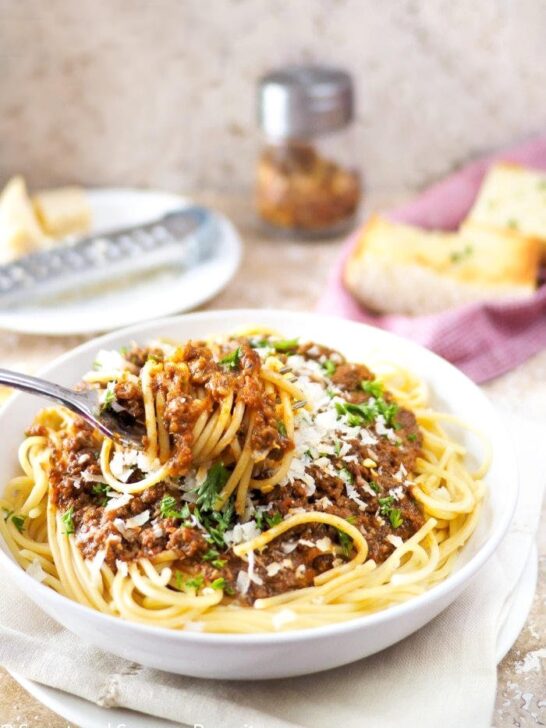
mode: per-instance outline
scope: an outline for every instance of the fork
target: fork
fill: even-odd
[[[103,410],[99,397],[99,389],[88,389],[80,391],[75,391],[48,381],[10,370],[0,369],[0,384],[32,394],[37,395],[61,404],[68,409],[82,417],[97,430],[110,439],[135,448],[143,449],[143,437],[145,433],[145,426],[136,420],[127,412],[116,413],[109,408]]]

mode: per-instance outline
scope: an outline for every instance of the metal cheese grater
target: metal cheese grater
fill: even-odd
[[[199,207],[192,207],[171,212],[160,219],[151,223],[117,230],[104,234],[82,238],[74,242],[29,255],[11,263],[0,266],[0,307],[10,307],[39,297],[57,295],[92,284],[102,283],[116,278],[150,271],[168,266],[189,268],[209,258],[214,248],[217,228],[215,216],[209,210]]]

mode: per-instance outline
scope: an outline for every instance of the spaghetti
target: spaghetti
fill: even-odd
[[[84,377],[85,386],[99,388],[102,406],[144,422],[146,431],[142,450],[130,450],[104,438],[75,415],[60,407],[40,411],[18,451],[22,473],[10,481],[1,500],[0,532],[20,565],[32,576],[67,597],[102,612],[138,622],[177,629],[231,633],[262,632],[313,627],[349,619],[394,605],[421,593],[447,576],[478,521],[489,457],[474,473],[465,464],[466,449],[449,435],[444,425],[455,419],[430,409],[425,385],[403,368],[390,366],[377,378],[364,365],[347,362],[339,352],[311,343],[260,332],[205,342],[161,343],[99,354],[93,370]]]

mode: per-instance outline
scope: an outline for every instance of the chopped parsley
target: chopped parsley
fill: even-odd
[[[110,489],[108,485],[103,483],[95,483],[92,488],[92,494],[100,498],[100,502],[102,506],[106,506],[109,501],[108,493]]]
[[[379,510],[380,514],[388,518],[393,528],[397,528],[403,523],[403,519],[401,515],[401,510],[392,507],[394,500],[393,496],[385,496],[387,497],[377,499],[380,505]]]
[[[116,399],[114,388],[115,386],[115,382],[109,382],[106,388],[102,402],[100,408],[100,412],[101,414],[110,408],[112,404]]]
[[[345,415],[348,413],[347,407],[345,403],[336,402],[335,405],[336,410],[338,415],[340,416]]]
[[[277,424],[277,429],[280,435],[284,437],[288,436],[287,435],[287,430],[284,422],[282,421],[278,421]]]
[[[234,370],[238,369],[240,365],[241,353],[241,347],[237,347],[234,351],[220,359],[218,363],[230,370]]]
[[[343,556],[349,557],[353,544],[353,542],[350,536],[344,532],[338,529],[338,536]]]
[[[278,352],[286,352],[294,350],[298,347],[298,338],[270,342],[268,343]]]
[[[220,492],[230,477],[230,471],[221,463],[215,463],[208,471],[204,482],[194,490],[197,494],[197,498],[196,502],[197,506],[206,511],[212,511],[217,498]]]
[[[341,443],[339,440],[335,442],[334,447],[334,451],[337,457],[338,455],[339,457],[341,450]]]
[[[402,525],[403,521],[401,514],[401,509],[392,509],[389,514],[389,519],[391,524],[393,528],[397,528]]]
[[[250,346],[253,348],[265,348],[269,347],[278,352],[288,352],[298,348],[298,338],[274,341],[273,340],[262,338],[263,339],[255,338],[249,340]]]
[[[213,589],[218,590],[222,589],[228,596],[233,596],[235,593],[232,587],[228,585],[223,577],[219,577],[210,583],[210,585]]]
[[[73,506],[69,506],[71,507],[63,514],[61,518],[62,522],[65,527],[64,535],[68,536],[75,533],[75,528],[73,520],[74,510]]]
[[[460,262],[471,255],[473,251],[473,247],[470,245],[466,245],[463,250],[458,251],[454,251],[450,254],[450,258],[451,262],[456,263]]]
[[[283,519],[281,513],[277,512],[273,514],[265,514],[265,519],[268,524],[271,528],[279,524]]]
[[[277,512],[272,514],[262,511],[261,512],[257,512],[255,518],[257,527],[262,531],[266,529],[266,527],[272,528],[280,523],[283,519],[282,513]]]
[[[180,513],[177,509],[177,504],[176,499],[172,496],[168,495],[164,495],[160,503],[160,514],[162,518],[180,518]]]
[[[4,521],[8,521],[8,520],[14,513],[14,511],[13,510],[9,510],[5,508],[3,508],[4,516]]]
[[[346,521],[352,525],[356,525],[357,521],[357,517],[356,515],[352,515],[348,517],[347,516]]]
[[[370,488],[376,493],[379,493],[380,491],[380,487],[376,481],[372,480],[369,483]]]
[[[361,404],[357,404],[345,402],[344,403],[336,402],[335,406],[339,415],[345,415],[350,426],[362,425],[364,423],[369,424],[377,419],[379,415],[383,416],[386,425],[392,427],[400,427],[394,420],[399,408],[395,403],[391,403],[380,397],[373,402],[366,402]]]
[[[383,395],[383,385],[381,381],[376,379],[374,380],[365,380],[361,381],[361,387],[363,391],[367,393],[376,398],[381,398]]]
[[[204,582],[204,576],[201,574],[199,574],[194,577],[185,583],[185,587],[192,589],[198,590],[202,586]]]
[[[411,433],[407,435],[407,440],[411,442],[413,442],[417,441],[417,434],[413,433]]]
[[[220,554],[216,549],[212,548],[205,553],[203,557],[203,561],[207,561],[211,563],[214,567],[219,569],[223,568],[226,564],[227,560],[219,558]]]
[[[21,533],[22,533],[24,529],[25,525],[25,518],[24,516],[16,515],[11,515],[11,520],[14,525],[20,534]]]
[[[208,532],[208,540],[214,542],[214,544],[222,548],[225,547],[224,533],[230,528],[234,513],[234,504],[233,499],[230,499],[222,511],[214,511],[210,514],[202,513],[199,508],[195,507],[192,514]]]
[[[331,377],[335,373],[336,369],[336,365],[333,361],[328,359],[322,365],[322,367],[325,371],[327,375]]]
[[[381,515],[388,516],[389,512],[394,501],[394,496],[386,496],[378,499],[379,504],[380,506],[379,511]]]
[[[211,548],[205,553],[203,557],[203,561],[211,561],[211,562],[215,559],[219,557],[219,552],[215,549]]]
[[[176,588],[180,591],[182,590],[183,586],[183,576],[181,572],[176,570],[175,575],[175,582]]]
[[[183,520],[184,525],[192,525],[190,521],[191,513],[187,503],[184,504],[181,509],[178,509],[176,499],[170,495],[164,495],[159,504],[160,514],[161,518],[171,518]]]
[[[265,348],[270,346],[270,342],[266,339],[261,339],[253,338],[249,340],[250,347],[254,349],[259,348]]]

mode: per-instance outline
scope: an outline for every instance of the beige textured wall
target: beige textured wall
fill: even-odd
[[[222,189],[247,188],[251,182],[257,138],[254,122],[254,89],[256,77],[271,66],[288,61],[326,61],[349,68],[357,79],[359,98],[357,129],[360,152],[370,184],[382,189],[420,186],[474,154],[546,128],[546,1],[533,0],[0,0],[0,178],[22,169],[36,186],[74,180],[90,184],[138,184],[185,190],[207,187]]]

